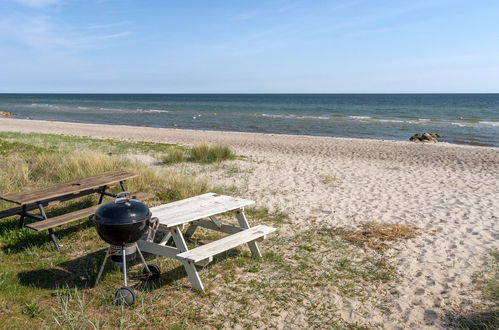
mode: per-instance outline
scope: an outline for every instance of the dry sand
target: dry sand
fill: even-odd
[[[247,160],[239,161],[239,165],[248,170],[244,179],[238,181],[232,177],[217,177],[212,175],[213,180],[226,184],[232,183],[242,187],[244,197],[255,199],[258,204],[289,212],[296,228],[308,228],[312,220],[330,226],[353,226],[366,221],[374,221],[415,225],[424,229],[421,236],[397,245],[396,258],[401,277],[395,288],[397,292],[390,315],[380,314],[381,320],[387,328],[439,328],[443,326],[442,317],[451,306],[471,306],[478,301],[474,280],[477,273],[483,269],[491,250],[499,248],[499,149],[438,144],[419,144],[404,142],[285,135],[184,130],[7,119],[0,119],[0,131],[39,132],[184,144],[188,145],[202,142],[221,143],[232,146],[238,154],[248,156]],[[351,310],[351,306],[344,304],[342,315],[347,319],[360,320]]]

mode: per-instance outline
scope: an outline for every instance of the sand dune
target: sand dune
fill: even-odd
[[[392,307],[392,314],[384,315],[382,321],[388,328],[403,328],[442,327],[441,317],[448,307],[469,304],[479,299],[473,292],[474,275],[482,269],[488,257],[488,252],[499,247],[499,149],[438,144],[427,145],[403,142],[266,134],[200,131],[53,122],[7,119],[0,119],[0,131],[41,132],[186,144],[192,144],[204,141],[231,145],[238,153],[249,157],[248,161],[240,161],[240,165],[252,169],[240,185],[245,187],[245,197],[256,199],[259,204],[289,212],[295,225],[307,228],[312,218],[321,223],[338,226],[352,226],[365,221],[411,224],[423,228],[423,234],[417,238],[400,244],[396,247],[396,258],[401,278],[395,289],[398,293]],[[222,183],[231,183],[232,178],[213,178]]]

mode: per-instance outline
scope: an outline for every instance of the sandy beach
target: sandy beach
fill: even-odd
[[[203,142],[228,144],[239,154],[247,157],[237,161],[239,166],[246,170],[243,176],[223,177],[212,173],[206,174],[216,184],[230,184],[240,187],[243,197],[253,199],[260,205],[290,213],[293,230],[300,231],[315,225],[353,227],[368,221],[414,225],[423,229],[417,238],[398,244],[392,252],[400,277],[394,288],[396,299],[392,302],[391,313],[372,316],[389,328],[442,328],[442,316],[451,308],[472,307],[479,302],[475,286],[475,277],[484,269],[491,251],[499,247],[499,149],[441,144],[419,144],[408,142],[249,133],[202,131],[25,120],[0,118],[0,131],[37,132],[191,145]],[[345,319],[362,320],[347,301],[337,301],[338,307]]]

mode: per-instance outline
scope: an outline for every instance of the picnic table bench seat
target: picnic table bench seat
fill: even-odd
[[[177,255],[178,259],[190,261],[198,264],[204,260],[210,260],[213,256],[229,250],[243,244],[257,240],[266,238],[267,235],[275,231],[275,228],[263,225],[258,225],[248,229],[209,243],[200,246]]]
[[[29,228],[37,231],[41,231],[56,227],[88,217],[92,216],[95,212],[101,205],[94,205],[85,209],[81,209],[45,220],[39,221],[27,225],[25,226]],[[146,200],[151,198],[155,195],[148,193],[141,192],[136,194],[132,194],[131,198],[139,200]]]

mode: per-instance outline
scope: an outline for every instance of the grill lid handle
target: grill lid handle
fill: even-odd
[[[120,203],[124,203],[129,201],[130,199],[130,193],[128,191],[124,191],[116,194],[115,204],[116,202],[116,204]]]

